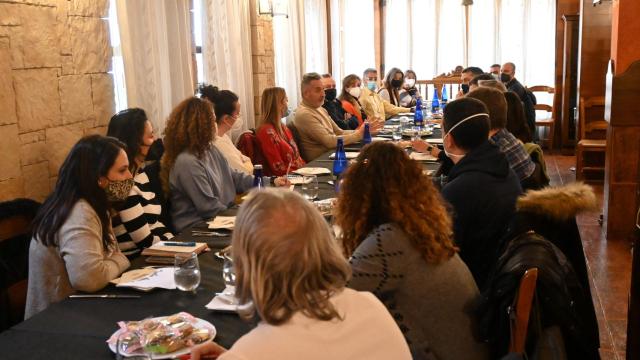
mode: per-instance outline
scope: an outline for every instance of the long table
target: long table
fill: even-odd
[[[183,311],[213,323],[217,330],[216,342],[229,348],[236,340],[255,326],[256,321],[250,322],[243,321],[238,315],[212,311],[204,307],[214,297],[215,293],[223,290],[225,286],[222,278],[222,260],[215,257],[214,252],[230,245],[230,236],[218,237],[194,237],[191,231],[195,229],[206,229],[206,223],[201,223],[176,236],[176,240],[207,242],[212,251],[201,254],[199,260],[201,271],[201,284],[195,294],[172,290],[156,289],[146,293],[130,289],[117,288],[111,284],[99,293],[108,294],[133,294],[142,296],[136,299],[66,299],[58,303],[53,304],[44,311],[0,334],[0,359],[53,359],[62,358],[113,359],[114,355],[108,348],[106,341],[118,328],[117,322],[123,320],[138,320],[150,317],[168,315]],[[318,176],[319,184],[319,199],[335,197],[334,187],[327,182],[333,178],[329,175]],[[306,166],[331,168],[330,151]],[[132,260],[131,269],[140,268],[147,265],[143,256]],[[423,163],[425,169],[436,170],[438,163]],[[356,144],[346,146],[352,148],[362,146]],[[432,136],[436,137],[441,136],[437,130]]]

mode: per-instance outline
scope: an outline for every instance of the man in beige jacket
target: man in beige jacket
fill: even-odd
[[[324,153],[336,147],[338,137],[342,137],[345,145],[351,144],[362,140],[364,129],[362,125],[355,130],[342,130],[334,123],[327,112],[322,106],[324,102],[325,95],[324,88],[320,75],[316,73],[308,73],[303,76],[301,87],[302,96],[303,100],[296,110],[293,124],[299,134],[302,156],[304,160],[308,162],[315,159]],[[375,134],[382,126],[382,122],[372,122],[370,125],[370,133]]]
[[[377,85],[377,71],[371,68],[366,70],[363,75],[363,86],[359,100],[368,118],[376,118],[387,119],[400,113],[406,113],[415,111],[412,108],[398,107],[383,99],[376,91]]]

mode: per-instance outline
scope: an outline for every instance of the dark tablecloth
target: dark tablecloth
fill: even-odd
[[[217,329],[216,342],[229,348],[236,340],[255,326],[255,322],[246,322],[237,315],[206,310],[205,305],[214,297],[215,293],[225,289],[222,277],[222,260],[214,256],[214,252],[229,245],[231,237],[194,237],[191,233],[193,229],[206,229],[206,224],[202,223],[176,236],[176,241],[194,241],[207,242],[212,251],[203,253],[199,257],[202,280],[196,294],[186,293],[176,290],[156,290],[145,292],[120,288],[110,285],[99,293],[104,294],[134,294],[142,296],[137,299],[68,299],[52,305],[44,311],[0,334],[0,359],[67,359],[71,358],[96,359],[110,359],[114,358],[105,341],[118,329],[117,322],[123,320],[139,320],[149,317],[170,315],[182,311],[188,312],[195,316],[211,322]],[[319,199],[335,197],[334,186],[327,182],[333,179],[331,175],[318,176],[319,186]],[[306,166],[332,168],[332,163],[329,159],[331,151],[318,158]],[[138,257],[132,261],[132,269],[146,266],[145,257]],[[439,164],[423,162],[425,169],[436,170]],[[359,149],[361,145],[348,145],[347,149]],[[437,129],[431,137],[439,137],[441,132]],[[235,209],[230,209],[225,215],[234,213]]]

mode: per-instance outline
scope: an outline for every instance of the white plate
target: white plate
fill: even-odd
[[[329,169],[321,167],[305,167],[292,171],[293,172],[302,175],[318,175],[331,174],[331,172]]]
[[[171,353],[161,354],[153,354],[153,359],[171,359],[187,354],[191,352],[192,347],[187,347]],[[200,318],[196,318],[196,323],[195,321],[194,327],[199,328],[207,328],[211,329],[212,333],[211,337],[202,343],[208,342],[214,339],[217,333],[215,326],[209,322]],[[125,357],[144,356],[144,352],[141,351],[133,353],[124,355]],[[115,355],[116,351],[115,344],[108,343],[109,348]],[[122,330],[123,329],[119,329],[109,338],[117,338]],[[154,319],[158,319],[166,317],[164,316],[162,317],[152,318]]]

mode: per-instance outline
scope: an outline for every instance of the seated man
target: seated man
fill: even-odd
[[[320,75],[316,73],[308,73],[303,76],[301,87],[302,96],[303,100],[296,110],[293,124],[299,133],[302,150],[302,157],[307,162],[312,161],[324,153],[336,147],[338,136],[342,137],[345,145],[357,142],[362,139],[364,131],[364,126],[361,126],[355,130],[342,130],[332,121],[326,110],[322,107],[325,97],[324,87]],[[375,134],[382,125],[378,122],[370,123],[370,131]]]
[[[501,80],[506,86],[508,91],[511,91],[517,94],[523,103],[528,125],[532,132],[534,140],[537,140],[537,133],[535,125],[535,119],[536,115],[534,107],[534,101],[528,92],[520,82],[515,77],[516,66],[511,62],[507,62],[502,67]]]
[[[490,119],[491,129],[489,133],[490,141],[496,144],[505,155],[511,167],[514,171],[523,185],[535,173],[535,165],[521,143],[506,129],[507,119],[507,103],[503,93],[495,89],[486,87],[480,87],[466,95],[468,97],[477,99],[484,103],[488,110],[490,115]]]
[[[492,65],[491,65],[489,73],[493,75],[497,75],[499,78],[501,71],[501,65],[499,64],[494,64]]]
[[[461,71],[461,79],[462,83],[458,95],[458,97],[462,96],[470,91],[470,83],[473,78],[484,73],[481,68],[475,67],[468,67]]]
[[[377,70],[370,68],[364,71],[363,80],[363,88],[360,95],[359,100],[367,116],[372,119],[387,119],[400,113],[414,112],[412,108],[408,108],[395,106],[389,102],[382,99],[376,92],[377,86]]]
[[[325,96],[325,100],[322,106],[327,112],[333,121],[343,130],[355,130],[359,125],[358,118],[355,116],[348,113],[343,109],[341,101],[337,97],[336,82],[329,73],[322,75],[322,81],[324,88]]]
[[[449,173],[448,182],[442,189],[442,196],[453,206],[453,227],[456,245],[461,249],[459,254],[470,270],[481,292],[489,273],[497,260],[507,228],[515,213],[516,200],[522,191],[517,177],[511,168],[505,156],[496,145],[488,141],[490,122],[487,107],[480,101],[467,96],[449,103],[444,110],[443,125],[443,143],[446,154],[455,164]]]

